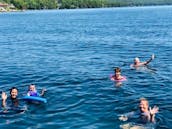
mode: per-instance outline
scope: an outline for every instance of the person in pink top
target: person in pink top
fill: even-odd
[[[111,80],[114,81],[123,81],[127,79],[125,77],[121,75],[121,69],[118,67],[114,69],[114,75],[111,76]]]

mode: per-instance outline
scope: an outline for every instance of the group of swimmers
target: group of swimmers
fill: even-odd
[[[120,120],[125,121],[137,115],[140,119],[141,118],[142,123],[153,122],[155,122],[155,114],[158,113],[159,108],[156,106],[155,105],[152,109],[149,105],[149,103],[147,99],[143,98],[141,98],[139,104],[139,111],[137,112],[131,112],[120,116],[119,119]],[[11,105],[8,105],[8,106],[17,107],[19,105],[18,94],[18,89],[16,87],[12,87],[10,90],[10,95],[9,100],[11,100]],[[42,90],[41,94],[38,93],[34,84],[31,84],[28,89],[27,96],[43,96],[46,90],[47,89],[42,89]],[[114,75],[111,76],[111,80],[116,81],[123,81],[127,80],[126,77],[121,75],[121,69],[119,68],[115,68],[114,71]],[[134,60],[134,62],[131,66],[136,68],[139,67],[144,66],[151,62],[154,58],[154,55],[152,55],[150,59],[148,61],[142,62],[140,61],[138,57],[137,56]],[[2,107],[5,109],[7,106],[7,95],[5,92],[2,92],[1,99],[2,97]]]
[[[6,96],[8,95],[4,92],[3,91],[1,95],[2,101],[2,106],[5,110],[7,107],[17,107],[19,106],[18,91],[17,87],[12,87],[10,90],[10,97],[8,97]],[[43,96],[46,90],[47,89],[42,89],[41,94],[38,93],[36,89],[36,86],[34,84],[30,84],[32,85],[29,85],[28,89],[27,96],[33,96],[38,97]],[[10,105],[7,105],[7,97],[8,98],[8,104]]]
[[[141,62],[139,58],[137,56],[134,60],[134,63],[130,65],[130,66],[135,68],[144,66],[150,63],[154,58],[154,53],[149,60],[144,62]],[[121,75],[121,69],[118,67],[114,69],[114,75],[111,76],[111,80],[115,81],[119,81],[126,80],[126,77]]]
[[[138,116],[140,118],[140,122],[143,123],[147,123],[151,122],[155,123],[155,114],[158,113],[159,108],[156,106],[155,105],[152,109],[149,105],[149,103],[147,99],[145,98],[141,98],[139,104],[139,111],[135,112],[126,113],[126,114],[120,116],[119,119],[120,120],[125,121],[129,119],[130,118],[132,118]],[[121,69],[118,67],[114,69],[114,75],[111,76],[111,80],[114,81],[118,82],[121,81],[126,80],[126,77],[121,75]],[[154,59],[154,53],[149,60],[144,62],[141,62],[139,58],[137,56],[134,60],[134,62],[135,63],[131,64],[131,68],[132,67],[136,68],[145,66],[149,63]]]

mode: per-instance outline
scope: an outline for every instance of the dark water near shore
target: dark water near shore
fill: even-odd
[[[172,49],[172,6],[159,6],[155,7],[146,7],[95,9],[72,10],[32,11],[9,13],[0,13],[0,90],[8,92],[12,86],[17,86],[21,96],[26,93],[28,85],[32,83],[36,84],[39,92],[43,87],[47,89],[45,97],[49,100],[47,104],[37,105],[25,105],[29,108],[24,114],[4,115],[0,117],[0,128],[5,129],[17,128],[18,129],[106,129],[119,129],[119,126],[126,123],[118,120],[118,115],[128,112],[137,110],[139,97],[146,97],[149,101],[151,106],[155,105],[159,106],[160,110],[156,117],[157,123],[155,128],[160,129],[168,129],[172,128],[172,83],[171,79],[172,75],[172,59],[171,55]],[[116,87],[114,83],[109,80],[109,74],[113,73],[113,68],[117,66],[121,67],[123,75],[127,76],[128,81],[123,83],[121,87]],[[149,65],[149,69],[134,70],[129,67],[133,60],[137,55],[143,61],[149,59],[153,52],[156,57]]]

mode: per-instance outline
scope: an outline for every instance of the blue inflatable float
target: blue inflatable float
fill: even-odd
[[[29,102],[36,102],[43,103],[47,103],[47,100],[44,98],[36,96],[24,96],[22,99]]]

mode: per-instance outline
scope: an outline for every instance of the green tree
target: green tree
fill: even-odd
[[[14,0],[11,2],[16,8],[21,9],[26,9],[27,7],[26,3],[22,0]]]

